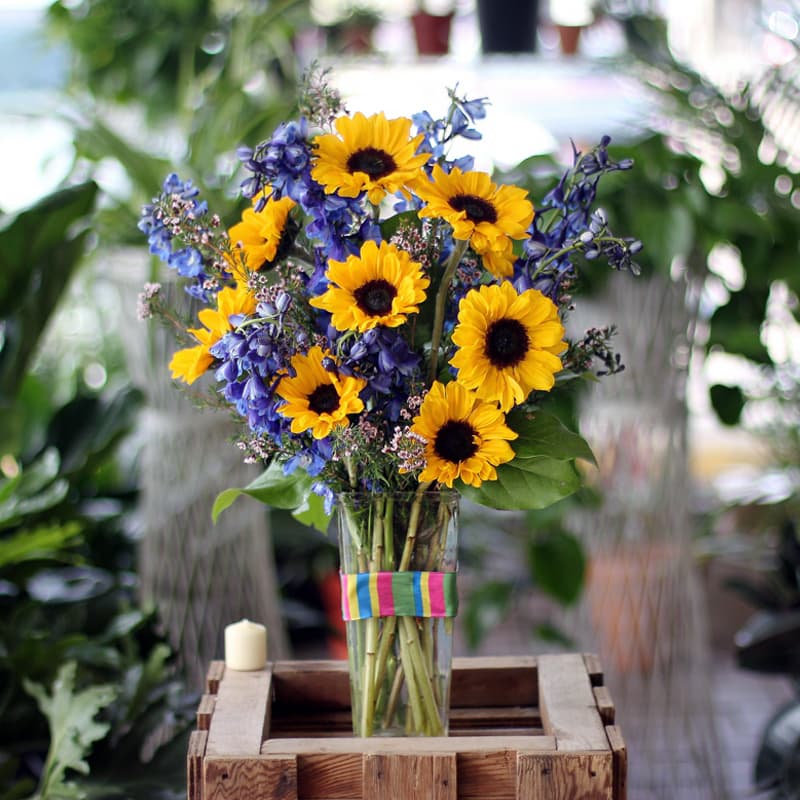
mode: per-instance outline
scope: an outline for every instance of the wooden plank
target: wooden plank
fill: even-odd
[[[206,677],[206,693],[212,694],[216,694],[220,683],[223,677],[225,670],[225,662],[220,660],[210,662]]]
[[[187,754],[187,800],[204,800],[203,795],[202,779],[203,761],[205,754],[208,735],[206,731],[192,731],[190,735]]]
[[[262,670],[254,671],[227,670],[216,697],[215,709],[210,721],[207,749],[207,756],[258,756],[267,729],[272,679],[271,667]]]
[[[604,675],[602,665],[599,658],[596,654],[586,653],[583,656],[584,663],[592,686],[599,686],[604,684]]]
[[[489,748],[488,750],[457,754],[457,795],[460,800],[516,800],[516,782],[515,777],[516,749],[497,750]]]
[[[209,694],[202,695],[196,714],[197,724],[198,730],[206,731],[209,729],[211,717],[213,713],[216,701],[216,695]]]
[[[403,755],[370,753],[363,756],[363,798],[391,798],[391,800],[456,800],[456,754]]]
[[[615,707],[609,691],[606,686],[595,686],[593,692],[598,711],[604,725],[613,725],[615,720]]]
[[[620,728],[612,725],[605,728],[606,733],[612,753],[614,773],[614,800],[627,800],[627,752]]]
[[[537,659],[533,657],[522,656],[518,657],[488,657],[454,658],[451,689],[451,708],[494,706],[534,706],[538,705]]]
[[[517,789],[516,800],[614,800],[614,773],[611,753],[560,753],[547,755],[520,752],[517,757]]]
[[[514,736],[434,737],[306,738],[266,739],[261,748],[262,755],[283,754],[295,754],[299,756],[328,754],[337,755],[352,753],[397,753],[407,755],[426,754],[434,752],[445,753],[471,753],[508,751],[513,752],[520,750],[540,752],[553,752],[558,748],[554,736],[540,736]]]
[[[575,654],[543,655],[538,657],[539,702],[545,734],[556,736],[558,750],[570,752],[579,751],[608,750],[608,743],[582,656]]]
[[[274,714],[281,714],[281,709],[289,709],[294,713],[310,709],[315,711],[332,710],[350,710],[350,691],[348,666],[346,661],[323,660],[313,661],[290,661],[276,662],[273,667],[275,698]]]
[[[295,757],[286,755],[277,757],[250,756],[242,757],[206,757],[204,765],[203,784],[204,793],[203,800],[242,800],[246,798],[261,798],[265,800],[298,800],[297,781],[297,763]]]

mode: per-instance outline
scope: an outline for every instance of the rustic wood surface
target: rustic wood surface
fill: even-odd
[[[216,694],[218,690],[219,684],[223,677],[225,670],[225,665],[224,661],[218,660],[210,662],[206,677],[206,693],[212,694]]]
[[[252,756],[258,753],[269,724],[269,709],[271,694],[272,672],[270,667],[257,671],[245,671],[227,670],[217,692],[214,713],[210,722],[206,756]]]
[[[619,728],[613,726],[614,710],[610,695],[602,683],[602,668],[594,655],[567,654],[532,657],[454,659],[449,737],[354,739],[349,712],[349,683],[346,661],[278,662],[259,672],[226,671],[222,662],[214,662],[209,670],[208,689],[198,708],[198,731],[193,732],[187,759],[188,800],[365,800],[384,797],[393,800],[612,800],[625,800],[627,755]]]
[[[615,721],[615,708],[609,690],[604,686],[594,686],[593,693],[597,709],[604,725],[613,725]]]
[[[538,668],[540,692],[540,708],[545,733],[557,736],[559,751],[582,751],[609,750],[609,744],[599,715],[591,685],[582,656],[575,654],[561,655],[543,655],[538,658]]]
[[[373,753],[365,756],[363,763],[363,796],[370,798],[390,798],[394,800],[457,800],[456,765],[456,754],[396,755],[384,753]]]
[[[617,726],[607,726],[606,731],[614,761],[615,783],[614,800],[627,800],[627,752],[620,728]]]
[[[201,698],[196,715],[197,724],[197,729],[208,731],[216,702],[216,695],[212,694],[203,694]]]

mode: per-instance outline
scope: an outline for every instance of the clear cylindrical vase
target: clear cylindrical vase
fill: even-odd
[[[353,727],[355,736],[444,736],[448,731],[453,625],[457,607],[455,578],[457,569],[458,493],[444,490],[412,493],[343,493],[338,496],[338,514],[343,615],[346,621]]]

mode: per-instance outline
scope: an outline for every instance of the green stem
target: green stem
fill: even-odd
[[[409,645],[404,635],[399,638],[401,657],[401,667],[406,682],[414,729],[421,732],[424,725],[424,716],[422,706],[422,699],[413,668],[413,664],[409,649]],[[400,620],[408,619],[406,616]]]
[[[408,571],[417,537],[417,531],[423,498],[425,493],[431,485],[432,482],[420,483],[416,491],[414,500],[410,511],[408,528],[404,547],[398,567],[398,571]]]
[[[429,386],[433,384],[438,373],[438,359],[443,327],[444,317],[449,287],[456,269],[468,247],[469,241],[457,241],[444,270],[441,283],[437,292],[431,342]]]
[[[431,677],[428,673],[423,657],[416,625],[414,619],[410,617],[400,617],[402,629],[401,646],[405,645],[407,657],[404,661],[404,668],[408,680],[413,670],[414,679],[422,706],[422,719],[424,730],[432,735],[440,735],[442,731],[441,721],[433,690]],[[409,680],[409,694],[411,694],[411,686]]]

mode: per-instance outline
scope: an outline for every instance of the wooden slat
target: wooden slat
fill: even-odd
[[[615,721],[615,707],[609,691],[606,686],[595,686],[593,692],[598,712],[604,725],[613,725]]]
[[[225,670],[225,665],[224,661],[211,661],[206,676],[206,693],[212,694],[216,694],[220,683],[223,677]]]
[[[339,755],[349,753],[398,753],[407,755],[424,754],[433,752],[476,753],[492,751],[514,751],[518,750],[548,752],[556,750],[556,739],[552,736],[530,736],[421,737],[323,738],[269,739],[264,742],[260,752],[265,755],[276,754],[296,754],[300,756],[318,754]]]
[[[350,692],[348,666],[346,661],[324,660],[315,661],[291,661],[275,662],[273,669],[275,696],[274,714],[281,714],[281,709],[291,709],[292,713],[299,712],[309,709],[314,711],[350,709]]]
[[[187,754],[187,800],[204,800],[203,795],[202,780],[203,760],[206,753],[207,731],[192,731],[190,735]]]
[[[538,657],[538,668],[540,707],[545,734],[556,736],[558,750],[570,752],[579,751],[608,750],[608,744],[602,721],[599,715],[589,678],[583,659],[580,655],[567,654],[563,655],[543,655]]]
[[[451,708],[497,706],[534,706],[538,704],[537,659],[533,657],[506,657],[454,658],[451,689]]]
[[[456,754],[405,755],[372,753],[363,756],[363,798],[390,798],[394,800],[456,800]]]
[[[258,756],[268,724],[269,706],[271,691],[271,667],[257,671],[243,671],[227,670],[225,678],[220,684],[216,698],[215,709],[210,721],[207,749],[207,756]]]
[[[198,730],[208,731],[216,702],[216,695],[208,694],[202,695],[196,714],[197,724]]]
[[[245,757],[206,757],[204,764],[203,784],[204,790],[203,800],[242,800],[246,798],[259,798],[265,800],[298,800],[297,779],[297,762],[294,756],[285,755],[276,757],[251,756]]]
[[[519,753],[517,759],[517,789],[516,800],[613,800],[614,778],[611,752],[601,753],[561,753],[549,755],[525,753]]]
[[[602,665],[599,658],[596,654],[586,653],[583,656],[584,663],[592,686],[599,686],[604,684],[604,675]]]
[[[614,772],[614,800],[627,800],[627,752],[620,728],[612,725],[605,728],[606,733],[612,753]]]

